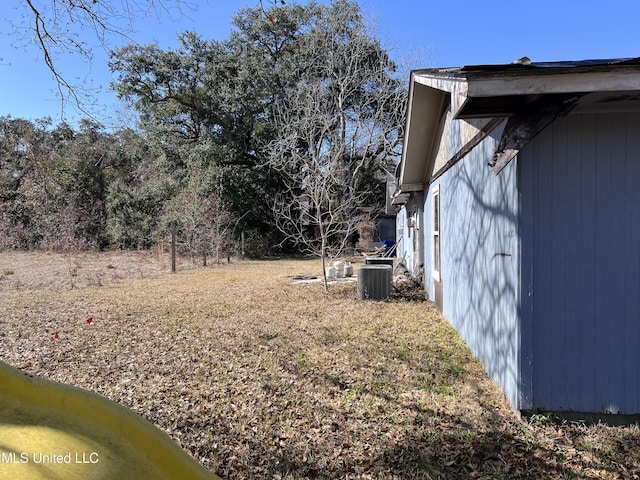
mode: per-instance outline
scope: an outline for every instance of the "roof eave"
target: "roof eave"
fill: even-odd
[[[515,95],[555,94],[602,91],[615,91],[636,90],[640,89],[640,70],[636,69],[614,71],[593,71],[586,75],[582,73],[569,71],[554,75],[542,71],[538,74],[531,74],[515,76],[499,76],[494,74],[480,77],[471,75],[467,80],[466,96],[470,98],[479,97],[493,97]]]
[[[443,112],[445,106],[450,105],[452,117],[459,119],[482,118],[512,118],[512,129],[506,128],[507,133],[524,125],[531,131],[525,141],[533,136],[560,112],[567,112],[563,105],[568,104],[572,109],[576,104],[574,100],[589,92],[611,92],[640,91],[640,58],[605,61],[601,60],[529,64],[482,66],[415,70],[411,74],[404,144],[400,169],[398,193],[410,193],[415,185],[429,183],[439,134],[442,130]],[[549,109],[546,105],[548,100],[557,101],[559,111]],[[507,141],[498,155],[505,149],[518,152],[521,142],[511,149]]]
[[[442,109],[449,95],[446,91],[435,88],[426,88],[421,82],[416,80],[415,71],[411,76],[404,141],[400,171],[398,188],[402,190],[403,186],[423,184],[427,177],[428,166],[440,126]]]

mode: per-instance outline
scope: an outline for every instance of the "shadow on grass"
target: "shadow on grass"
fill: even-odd
[[[426,479],[532,479],[637,478],[640,468],[637,452],[640,451],[640,428],[614,429],[605,426],[591,427],[576,423],[558,425],[552,421],[541,418],[522,420],[483,401],[481,393],[469,401],[477,403],[482,415],[473,419],[425,407],[413,402],[402,401],[392,392],[354,385],[337,375],[324,372],[315,372],[314,381],[321,388],[329,388],[341,393],[357,388],[359,395],[369,395],[409,412],[410,421],[405,423],[401,431],[396,433],[389,432],[383,441],[356,456],[347,454],[310,458],[302,458],[298,447],[282,446],[275,462],[269,466],[269,473],[277,478]],[[337,411],[324,413],[327,417],[343,415],[346,423],[349,418]],[[324,435],[340,434],[329,429]],[[344,428],[336,425],[336,430]]]
[[[344,409],[326,404],[317,405],[316,414],[325,420],[325,425],[296,433],[296,439],[278,440],[278,433],[274,433],[273,443],[269,445],[244,438],[238,441],[253,443],[247,448],[257,456],[248,460],[249,466],[232,468],[232,478],[333,479],[362,479],[509,478],[563,478],[564,470],[554,461],[548,461],[553,452],[534,447],[507,426],[503,428],[504,420],[497,414],[487,422],[494,427],[477,426],[462,418],[420,406],[416,403],[402,402],[392,394],[354,385],[333,374],[314,372],[312,381],[321,389],[328,389],[338,396],[356,389],[361,396],[374,396],[409,413],[411,421],[404,424],[401,432],[391,429],[377,435],[377,440],[357,449],[351,442],[355,441],[349,433],[349,415]],[[369,422],[370,426],[385,416],[377,412],[370,412],[375,421]],[[257,452],[270,458],[266,461]],[[282,392],[273,391],[275,397]],[[274,432],[279,427],[274,423]]]
[[[330,479],[338,478],[433,479],[467,479],[471,478],[512,479],[583,478],[558,461],[557,453],[552,450],[534,447],[508,431],[498,429],[479,432],[463,420],[431,411],[424,411],[414,419],[414,433],[389,440],[387,448],[368,458],[361,459],[345,456],[340,458],[303,460],[295,449],[284,448],[280,451],[276,465],[272,464],[269,473],[277,478],[319,478]],[[434,417],[440,423],[440,427],[432,427]]]
[[[461,418],[432,411],[422,411],[414,420],[412,433],[390,440],[386,449],[369,458],[357,459],[347,456],[340,458],[308,460],[302,460],[298,452],[285,448],[280,451],[276,465],[272,464],[268,474],[274,478],[299,478],[400,479],[404,480],[419,479],[568,479],[637,478],[638,468],[636,457],[629,457],[630,451],[638,451],[638,436],[634,435],[602,439],[597,451],[590,451],[589,459],[570,453],[574,448],[552,443],[543,445],[523,439],[520,433],[507,428],[478,430]],[[629,441],[633,448],[624,448],[625,441]],[[435,418],[438,424],[437,428],[432,425]]]

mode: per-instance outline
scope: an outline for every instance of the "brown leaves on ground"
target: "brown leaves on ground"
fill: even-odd
[[[226,479],[281,478],[409,479],[454,478],[638,478],[640,471],[640,432],[637,427],[619,428],[573,424],[558,425],[542,417],[526,422],[519,419],[452,329],[428,304],[405,292],[388,302],[357,302],[354,285],[335,287],[327,297],[319,285],[291,285],[289,276],[319,270],[319,262],[303,261],[248,262],[169,274],[166,263],[146,254],[119,254],[89,255],[76,259],[50,254],[2,254],[0,260],[0,285],[0,359],[28,372],[93,390],[135,410],[163,429],[206,466]]]

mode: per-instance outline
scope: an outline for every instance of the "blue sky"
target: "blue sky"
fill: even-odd
[[[526,55],[534,61],[545,61],[635,57],[640,56],[640,1],[632,0],[602,2],[584,1],[540,0],[533,2],[485,0],[447,2],[442,0],[361,0],[360,5],[366,16],[374,23],[377,34],[394,56],[411,68],[416,68],[507,63]],[[13,25],[24,26],[25,0],[3,0],[0,15],[0,115],[33,119],[49,116],[58,122],[62,115],[61,101],[56,94],[56,84],[33,44],[17,42]],[[195,30],[206,38],[225,39],[231,30],[230,19],[240,8],[257,5],[257,0],[194,0],[197,9],[182,17],[176,12],[162,12],[134,20],[132,37],[143,45],[156,40],[166,48],[175,46],[177,34],[185,30]],[[106,65],[107,54],[87,31],[79,34],[94,46],[94,60],[89,65],[77,56],[62,56],[55,59],[60,71],[72,82],[82,82],[95,90],[95,115],[107,123],[117,117],[118,103],[109,89],[111,75]],[[72,123],[80,116],[70,104],[64,110],[65,118]],[[111,37],[111,47],[117,47],[127,42],[123,38]],[[53,0],[38,0],[47,4]]]

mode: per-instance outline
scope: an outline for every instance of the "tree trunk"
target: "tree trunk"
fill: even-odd
[[[172,225],[171,230],[171,272],[174,273],[176,272],[176,229],[175,225]]]
[[[321,244],[322,268],[325,293],[329,293],[326,269],[326,242],[325,233],[320,225]]]
[[[216,259],[216,264],[220,264],[220,240],[221,242],[220,235],[220,226],[219,221],[220,220],[216,219],[216,231],[215,235],[216,239],[215,251]]]

